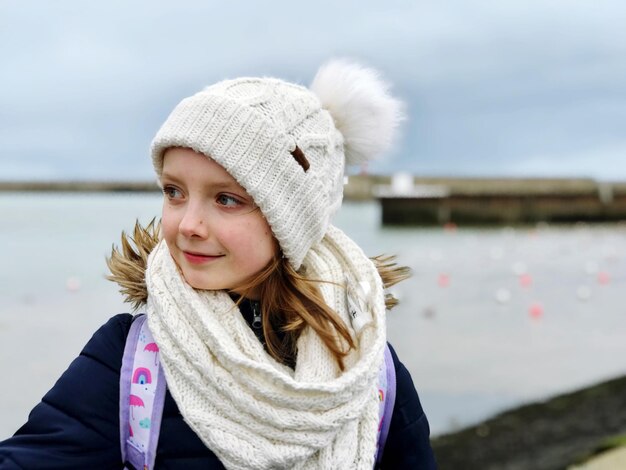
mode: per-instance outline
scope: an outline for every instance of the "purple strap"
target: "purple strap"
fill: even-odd
[[[136,361],[135,355],[142,328],[147,336],[152,337],[145,324],[147,317],[143,314],[137,316],[133,321],[126,341],[120,376],[120,442],[122,459],[123,463],[130,462],[137,470],[151,470],[154,465],[164,403],[166,385],[164,376],[161,366],[159,365],[154,399],[150,413],[151,422],[148,447],[143,451],[130,444],[130,427],[129,423],[131,388]]]
[[[147,469],[153,469],[156,457],[156,453],[158,442],[164,405],[166,386],[165,376],[160,365],[159,366],[159,377],[156,389],[155,399],[153,404],[152,417],[152,424],[150,436],[150,446],[146,454],[146,464],[148,465]]]
[[[394,408],[396,392],[396,378],[395,367],[391,353],[388,345],[386,345],[384,353],[384,359],[386,371],[387,383],[387,387],[384,408],[383,421],[378,444],[378,452],[376,460],[377,465],[381,463],[385,445],[389,430]]]

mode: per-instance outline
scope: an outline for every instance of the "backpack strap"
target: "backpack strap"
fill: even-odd
[[[137,470],[151,470],[154,465],[164,403],[166,383],[159,359],[159,350],[148,328],[145,315],[141,314],[135,317],[126,340],[120,375],[120,435],[121,453],[124,466],[128,462]]]
[[[385,445],[389,430],[394,408],[396,391],[396,378],[395,367],[388,343],[386,344],[384,354],[384,363],[379,372],[379,418],[380,416],[378,435],[376,461],[375,465],[380,465]]]

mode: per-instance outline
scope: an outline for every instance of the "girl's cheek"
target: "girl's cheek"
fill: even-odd
[[[171,239],[175,235],[178,230],[179,223],[177,219],[173,213],[168,210],[164,210],[162,214],[162,220],[161,218],[163,236],[167,239]]]

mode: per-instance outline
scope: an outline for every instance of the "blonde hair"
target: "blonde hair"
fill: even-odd
[[[263,331],[268,352],[277,360],[284,363],[295,363],[296,343],[299,336],[308,325],[315,331],[335,358],[341,370],[344,370],[344,358],[355,345],[354,340],[346,324],[325,301],[318,286],[319,283],[328,281],[308,278],[303,268],[297,273],[279,251],[264,270],[243,286],[238,286],[238,291],[249,292],[256,288],[260,292]],[[409,268],[395,265],[395,257],[382,255],[372,258],[376,266],[386,288],[396,284],[410,276]],[[391,293],[385,293],[386,308],[391,309],[399,302]],[[277,327],[285,333],[282,341],[276,331]]]
[[[243,285],[237,286],[237,290],[245,294],[258,289],[261,299],[262,325],[268,353],[281,363],[295,364],[297,339],[308,325],[316,332],[336,359],[340,369],[344,369],[344,357],[356,346],[346,323],[324,302],[318,283],[327,281],[308,278],[303,267],[297,273],[277,249],[274,257],[263,270]],[[107,265],[111,273],[106,278],[119,284],[123,293],[136,310],[147,301],[147,290],[145,282],[145,271],[149,254],[159,241],[160,224],[153,219],[145,228],[136,222],[132,237],[122,231],[121,250],[113,246]],[[410,268],[396,265],[394,256],[380,255],[372,258],[386,289],[410,277]],[[391,310],[399,301],[388,291],[385,295],[385,306]],[[278,335],[276,331],[282,331],[284,335]]]

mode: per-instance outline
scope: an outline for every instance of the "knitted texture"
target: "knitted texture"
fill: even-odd
[[[323,238],[334,212],[340,207],[343,195],[344,156],[342,135],[335,127],[331,115],[322,108],[318,98],[304,87],[269,78],[241,78],[217,83],[182,101],[173,111],[159,130],[152,144],[152,157],[157,176],[161,175],[164,151],[170,147],[188,147],[213,159],[226,169],[250,195],[263,213],[288,260],[294,268],[298,269],[310,246]],[[292,154],[298,146],[311,166],[306,171],[296,160]]]
[[[343,198],[343,176],[346,163],[361,164],[387,151],[395,139],[397,127],[403,115],[401,103],[390,95],[389,88],[376,71],[344,60],[333,60],[321,67],[309,89],[274,78],[241,78],[219,82],[184,100],[176,107],[159,130],[152,143],[152,157],[157,176],[161,176],[164,154],[168,147],[188,147],[213,159],[225,168],[251,196],[264,215],[290,264],[297,270],[310,247],[322,239]]]
[[[302,333],[297,344],[297,360],[295,370],[276,362],[264,349],[225,292],[193,290],[182,278],[164,242],[160,242],[149,257],[146,278],[148,293],[147,313],[149,326],[160,349],[161,359],[169,388],[185,420],[228,469],[262,469],[279,468],[312,469],[345,468],[370,470],[374,464],[378,422],[377,382],[385,347],[385,308],[382,282],[373,264],[345,234],[331,225],[325,237],[311,248],[303,262],[306,272],[313,278],[331,281],[319,285],[325,300],[340,316],[350,329],[352,312],[348,311],[346,294],[354,295],[358,299],[360,322],[351,329],[357,346],[345,359],[346,370],[341,372],[331,354],[317,335],[309,328]],[[346,273],[359,274],[358,282]]]

